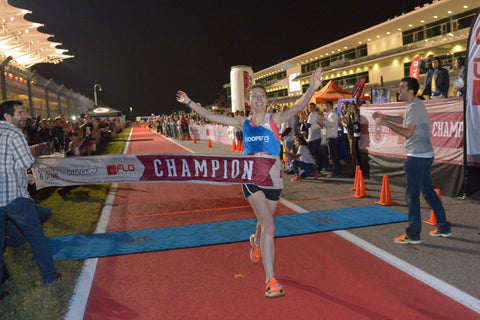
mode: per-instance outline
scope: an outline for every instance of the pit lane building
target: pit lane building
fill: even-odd
[[[441,57],[442,65],[450,69],[450,86],[449,97],[455,96],[453,82],[458,76],[459,70],[453,68],[455,57],[466,57],[467,41],[471,25],[480,7],[480,0],[434,0],[432,2],[365,30],[358,32],[339,40],[253,73],[253,81],[266,87],[269,101],[276,101],[280,105],[292,106],[308,88],[310,76],[317,67],[321,66],[325,72],[324,86],[331,80],[341,87],[351,92],[356,81],[361,78],[366,78],[366,99],[370,98],[372,90],[388,91],[390,102],[395,102],[399,80],[405,76],[409,76],[411,63],[419,55],[424,58],[431,54]],[[231,106],[232,92],[236,90],[232,82],[224,85],[228,97],[227,101],[234,110],[243,110],[242,105]],[[424,75],[420,75],[420,84],[424,83]]]

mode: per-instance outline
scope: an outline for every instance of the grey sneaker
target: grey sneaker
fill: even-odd
[[[434,230],[430,232],[429,231],[430,236],[439,237],[448,237],[452,236],[452,232],[442,233],[437,230],[439,229],[436,229]]]

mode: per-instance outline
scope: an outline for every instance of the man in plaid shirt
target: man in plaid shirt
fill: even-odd
[[[48,244],[36,211],[35,204],[29,194],[27,188],[30,179],[26,172],[33,164],[35,160],[32,155],[25,137],[21,129],[25,126],[26,114],[21,101],[10,101],[0,103],[0,249],[3,253],[5,241],[5,226],[7,217],[14,221],[17,226],[22,230],[31,247],[45,285],[54,281],[59,277],[54,267],[52,255],[49,249]],[[0,301],[9,293],[0,289]],[[0,268],[0,279],[2,279],[2,268]],[[30,183],[34,182],[32,177]]]

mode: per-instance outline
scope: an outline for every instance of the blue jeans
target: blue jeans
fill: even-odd
[[[450,225],[446,220],[445,210],[432,184],[431,169],[433,162],[433,158],[429,158],[407,157],[404,166],[406,177],[406,195],[409,211],[408,222],[409,220],[409,225],[406,231],[407,236],[413,240],[420,240],[421,224],[420,199],[420,191],[421,191],[425,199],[435,214],[437,221],[437,228],[439,232],[444,233],[450,232]]]
[[[293,160],[292,163],[292,168],[296,175],[298,175],[303,179],[304,179],[308,177],[315,171],[316,167],[316,165],[311,163],[307,163],[299,160]]]
[[[295,141],[293,140],[289,141],[287,141],[283,144],[285,144],[285,148],[293,151],[293,150],[295,146]],[[292,161],[295,159],[289,155],[287,155],[287,165],[288,169],[292,169],[291,167]]]
[[[322,158],[322,151],[321,138],[316,140],[310,141],[308,143],[308,147],[312,155],[315,159],[316,163],[316,167],[317,165],[318,167],[319,172],[321,170]]]
[[[52,255],[48,246],[47,239],[44,233],[36,210],[34,201],[32,199],[20,197],[14,200],[7,205],[0,208],[0,249],[3,252],[5,241],[5,224],[7,216],[14,222],[23,233],[30,244],[33,252],[34,258],[39,268],[43,281],[45,285],[49,284],[57,279],[57,273],[54,266]],[[0,280],[2,277],[2,268],[0,268]]]
[[[328,170],[330,170],[329,156],[328,145],[326,144],[322,144],[321,147],[321,161],[319,166],[319,170],[323,169]]]

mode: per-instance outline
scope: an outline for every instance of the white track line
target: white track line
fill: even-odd
[[[463,305],[480,314],[480,300],[437,278],[393,255],[356,236],[345,230],[332,231],[339,236],[347,240],[357,246],[365,250],[393,266],[440,292]],[[282,198],[281,201],[284,205],[297,212],[304,213],[308,211],[294,204],[288,202]]]
[[[64,320],[83,320],[85,310],[97,264],[99,258],[93,258],[91,259],[86,259],[74,290],[74,292],[70,301],[69,310]],[[117,189],[118,184],[112,184],[105,204],[102,210],[101,216],[94,233],[105,233],[107,225],[111,212]],[[128,140],[124,147],[123,154],[126,154],[129,144]],[[129,141],[133,132],[133,127],[128,139]]]

